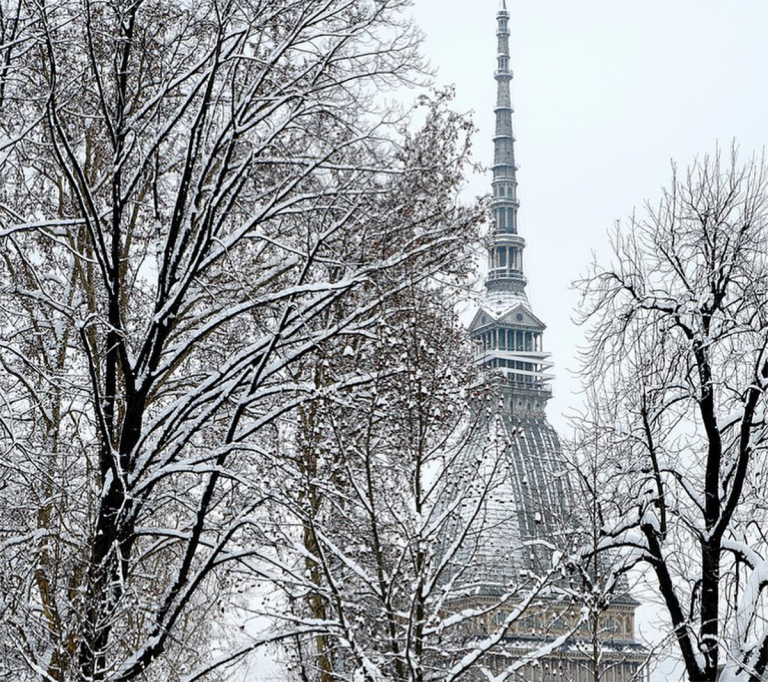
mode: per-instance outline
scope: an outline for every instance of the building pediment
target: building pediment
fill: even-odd
[[[523,303],[521,302],[500,314],[496,321],[504,324],[525,326],[532,327],[542,330],[547,326]]]
[[[481,307],[477,311],[472,321],[469,326],[469,331],[472,332],[482,327],[490,325],[496,321],[496,316],[491,312]]]
[[[522,326],[534,328],[540,330],[544,330],[546,326],[530,309],[524,302],[518,301],[502,310],[494,311],[485,307],[480,307],[469,326],[469,331],[472,332],[483,327],[499,323],[507,325]]]

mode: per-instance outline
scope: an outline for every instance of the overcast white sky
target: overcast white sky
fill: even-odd
[[[547,348],[554,354],[556,378],[549,416],[561,433],[568,431],[561,415],[579,404],[578,383],[567,371],[576,367],[576,350],[582,331],[570,322],[577,296],[569,286],[586,269],[592,250],[606,254],[607,232],[617,218],[624,218],[647,200],[656,201],[669,179],[672,158],[683,168],[697,155],[713,151],[718,140],[727,149],[735,137],[744,157],[761,152],[768,139],[768,1],[756,0],[507,0],[511,17],[512,91],[521,205],[520,231],[527,240],[526,259],[529,296],[538,315],[548,324]],[[456,85],[458,109],[473,112],[480,131],[475,142],[476,159],[489,166],[492,159],[496,13],[499,0],[415,0],[413,14],[427,36],[424,50],[438,74],[437,83]],[[467,191],[474,196],[490,189],[490,175],[475,180]]]

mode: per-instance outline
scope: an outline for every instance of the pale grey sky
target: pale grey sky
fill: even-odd
[[[582,332],[570,322],[577,295],[568,287],[586,269],[592,249],[606,254],[608,228],[648,200],[655,202],[669,179],[672,158],[683,168],[697,155],[713,151],[717,142],[727,149],[735,137],[744,157],[761,152],[768,139],[768,1],[754,0],[507,0],[510,16],[517,159],[519,165],[520,231],[527,240],[526,266],[531,304],[548,325],[547,344],[555,359],[555,397],[549,407],[550,418],[563,434],[567,429],[560,414],[579,404],[578,384],[567,371],[576,366],[576,348]],[[424,50],[437,72],[438,84],[456,84],[458,109],[473,110],[480,130],[475,142],[476,159],[491,165],[494,99],[495,35],[497,0],[415,0],[413,14],[427,36]],[[473,195],[487,192],[490,176],[475,179],[468,191]]]

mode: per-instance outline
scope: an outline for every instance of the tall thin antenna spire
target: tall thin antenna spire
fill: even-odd
[[[489,295],[499,295],[504,298],[526,300],[525,290],[526,280],[523,270],[523,250],[526,242],[518,234],[517,166],[515,159],[510,85],[513,75],[510,65],[509,36],[509,14],[506,7],[507,3],[503,0],[497,15],[497,69],[495,73],[497,84],[497,99],[495,111],[496,123],[494,140],[493,189],[492,209],[494,220],[494,229],[492,235],[492,243],[489,248],[489,272],[486,285]]]

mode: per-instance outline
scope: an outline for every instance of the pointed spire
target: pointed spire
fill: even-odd
[[[523,273],[522,254],[526,242],[518,234],[517,166],[515,160],[510,83],[513,77],[510,65],[508,14],[505,0],[502,1],[497,17],[497,67],[495,78],[497,82],[496,123],[494,140],[493,189],[492,209],[494,220],[494,226],[489,254],[489,273],[486,285],[489,296],[501,299],[526,300],[525,290],[526,279]]]
[[[476,361],[481,367],[502,373],[505,379],[504,401],[514,415],[543,415],[546,402],[551,394],[548,383],[551,378],[549,354],[543,350],[544,323],[534,315],[525,292],[527,281],[524,273],[522,256],[526,241],[518,233],[517,167],[515,162],[510,85],[513,76],[509,63],[509,16],[504,0],[497,15],[498,62],[495,78],[497,83],[496,126],[494,137],[493,192],[491,207],[494,222],[488,239],[489,267],[485,284],[486,296],[469,329],[476,346]]]

